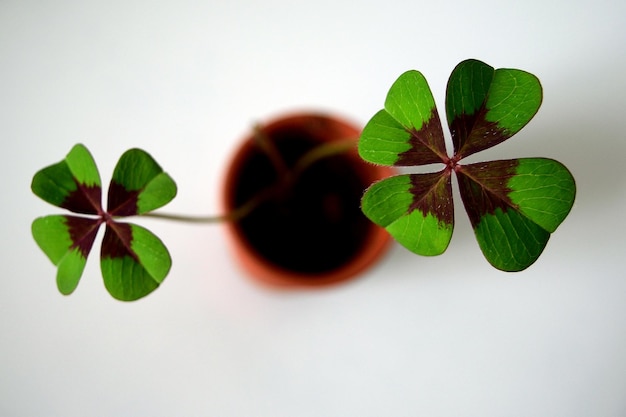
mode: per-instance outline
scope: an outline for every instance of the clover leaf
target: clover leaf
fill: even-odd
[[[144,297],[158,287],[168,274],[171,266],[171,256],[159,238],[143,227],[130,223],[120,222],[117,218],[143,214],[163,206],[173,199],[176,194],[176,184],[147,153],[138,149],[130,149],[122,155],[115,168],[108,190],[108,211],[102,208],[101,199],[102,191],[100,177],[95,162],[85,146],[79,144],[74,146],[63,161],[45,168],[36,173],[32,180],[31,189],[37,196],[54,205],[85,216],[63,215],[53,215],[37,218],[32,225],[32,234],[38,245],[58,269],[56,278],[59,291],[63,294],[71,294],[77,287],[100,226],[104,224],[106,228],[101,248],[101,269],[105,286],[110,294],[118,300],[131,301]]]
[[[373,222],[385,228],[397,241],[410,250],[420,255],[439,255],[446,250],[451,239],[454,225],[454,209],[451,184],[452,171],[457,177],[460,194],[481,250],[488,261],[496,268],[507,271],[520,271],[534,263],[543,251],[550,236],[567,216],[573,205],[576,189],[574,178],[565,166],[555,160],[544,158],[523,158],[467,164],[459,163],[463,158],[507,140],[524,127],[538,111],[542,100],[542,88],[538,78],[527,72],[515,69],[496,69],[478,60],[466,60],[457,65],[449,79],[446,92],[446,114],[454,148],[453,157],[447,155],[442,127],[431,91],[424,76],[419,71],[409,71],[401,75],[389,90],[383,110],[375,114],[365,127],[359,140],[359,153],[363,159],[373,163],[390,166],[414,166],[441,163],[444,169],[433,173],[406,174],[391,177],[371,185],[362,198],[362,210]]]

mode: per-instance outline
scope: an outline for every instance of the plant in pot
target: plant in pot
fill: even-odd
[[[256,128],[235,156],[225,183],[224,216],[197,218],[154,213],[176,195],[176,185],[147,152],[134,148],[121,155],[109,185],[107,210],[101,205],[101,181],[93,158],[83,145],[76,145],[64,160],[41,170],[33,177],[32,191],[44,200],[84,216],[52,215],[35,219],[31,229],[36,242],[57,267],[57,288],[66,295],[76,288],[100,225],[106,227],[101,249],[101,269],[106,288],[115,299],[136,300],[155,290],[170,271],[171,259],[163,242],[144,227],[122,221],[124,217],[139,215],[200,222],[224,221],[235,241],[241,244],[240,255],[253,273],[263,281],[278,285],[311,286],[332,284],[356,275],[376,260],[386,248],[389,235],[412,252],[428,256],[443,254],[451,239],[454,223],[451,176],[456,175],[462,200],[483,255],[494,267],[504,271],[522,271],[534,263],[543,251],[550,236],[563,221],[573,205],[576,187],[573,177],[564,165],[552,159],[532,157],[464,164],[462,159],[513,137],[537,112],[542,100],[542,88],[535,75],[516,69],[496,69],[472,58],[457,65],[450,76],[446,92],[446,114],[453,145],[452,157],[446,150],[442,127],[430,89],[422,73],[408,70],[391,85],[384,108],[373,116],[360,134],[356,128],[321,115],[299,115]],[[429,165],[440,164],[440,171],[394,175],[393,167]],[[361,250],[369,257],[352,264]],[[299,235],[308,237],[309,241],[294,241]]]

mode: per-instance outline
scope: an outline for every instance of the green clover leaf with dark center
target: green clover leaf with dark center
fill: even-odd
[[[431,91],[423,75],[417,71],[409,71],[401,75],[389,90],[384,107],[366,124],[359,141],[359,152],[362,158],[373,163],[391,166],[413,166],[441,163],[444,169],[435,173],[398,175],[373,184],[362,197],[362,211],[375,223],[386,228],[397,241],[410,250],[420,255],[440,255],[449,246],[454,226],[454,205],[452,200],[451,177],[453,171],[457,177],[460,194],[480,247],[487,260],[496,268],[507,271],[520,271],[534,263],[543,251],[550,236],[567,216],[573,205],[576,189],[574,178],[565,166],[555,160],[543,158],[524,158],[467,164],[459,163],[466,157],[507,140],[524,127],[538,111],[542,100],[542,89],[538,78],[527,72],[515,69],[496,69],[478,60],[466,60],[457,65],[449,79],[446,92],[446,115],[452,138],[454,152],[452,158],[447,155],[442,127]]]
[[[108,190],[108,210],[103,210],[101,202],[102,190],[100,176],[93,158],[85,146],[79,144],[74,146],[63,161],[45,168],[36,173],[32,180],[31,189],[39,197],[52,204],[84,216],[66,215],[53,215],[37,218],[32,225],[32,234],[38,245],[58,269],[56,278],[59,291],[66,295],[72,293],[78,285],[98,231],[102,224],[106,226],[101,248],[101,269],[105,286],[114,298],[125,301],[132,301],[143,297],[155,290],[166,277],[171,267],[171,256],[159,238],[143,227],[130,223],[120,222],[117,218],[143,214],[163,206],[173,199],[176,194],[176,184],[147,153],[138,149],[130,149],[122,155],[115,168]]]

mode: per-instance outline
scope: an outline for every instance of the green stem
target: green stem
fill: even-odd
[[[312,165],[320,160],[345,153],[356,148],[356,140],[350,139],[338,141],[326,143],[315,147],[303,155],[294,165],[292,171],[294,176],[298,176]]]
[[[292,173],[275,145],[259,125],[255,125],[254,130],[254,139],[257,145],[263,150],[270,160],[278,173],[280,178],[287,180],[292,176]]]
[[[153,212],[142,214],[146,217],[183,222],[201,224],[209,224],[238,221],[246,216],[252,211],[261,203],[275,193],[274,186],[270,189],[267,189],[241,206],[228,213],[222,215],[206,216],[201,216],[183,215]]]
[[[211,224],[225,222],[235,222],[245,217],[264,201],[284,191],[286,183],[291,183],[308,168],[322,159],[345,153],[355,148],[356,142],[353,138],[340,141],[327,143],[317,146],[306,153],[295,163],[293,169],[289,169],[276,148],[259,127],[255,127],[255,136],[260,147],[265,151],[279,173],[283,181],[279,184],[264,190],[239,207],[228,213],[222,215],[206,216],[196,216],[172,214],[153,212],[142,214],[146,217],[175,221],[199,224]]]

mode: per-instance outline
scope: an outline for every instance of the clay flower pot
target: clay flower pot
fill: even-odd
[[[356,151],[356,142],[361,130],[347,122],[321,114],[297,114],[277,119],[261,126],[245,138],[233,157],[226,174],[223,191],[223,201],[226,212],[231,212],[257,198],[260,202],[242,218],[226,224],[238,260],[251,276],[266,284],[285,287],[315,287],[338,283],[351,279],[376,262],[389,247],[390,238],[387,232],[370,222],[360,211],[360,199],[364,191],[372,182],[392,174],[392,169],[371,165],[361,160]],[[353,144],[348,151],[318,159],[296,174],[290,173],[306,153],[321,144],[346,140]],[[272,144],[271,148],[280,155],[278,159],[260,145],[260,137]],[[287,175],[292,181],[283,181]]]

